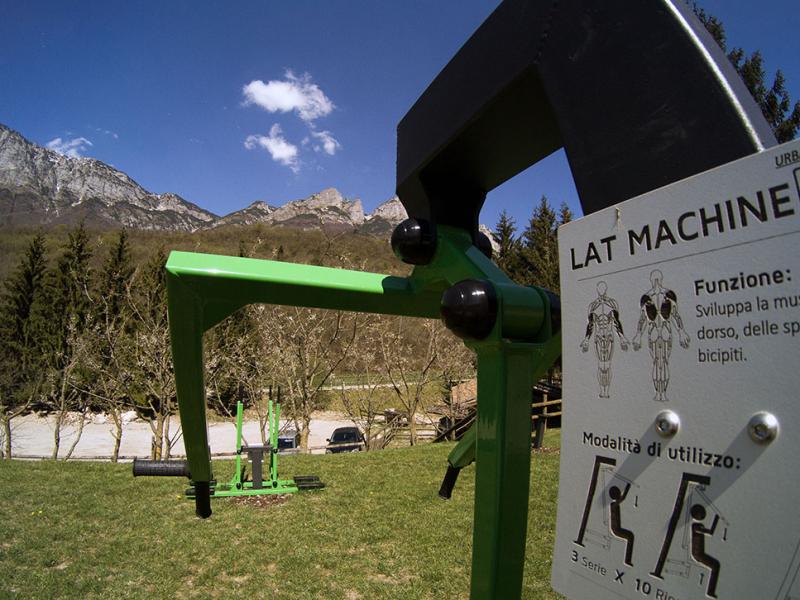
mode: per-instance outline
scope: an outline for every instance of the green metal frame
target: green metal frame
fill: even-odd
[[[272,449],[269,453],[268,460],[265,464],[265,472],[268,476],[263,477],[263,488],[253,489],[253,481],[244,481],[242,463],[242,443],[243,405],[241,401],[237,402],[236,433],[236,448],[235,471],[234,475],[228,484],[219,484],[215,486],[211,497],[253,496],[257,495],[295,493],[299,490],[293,479],[284,480],[278,479],[278,465],[277,448],[279,424],[280,404],[275,404],[270,400],[268,404],[268,420],[269,444]]]
[[[472,599],[517,598],[521,590],[526,538],[531,446],[530,393],[533,384],[551,365],[560,353],[560,335],[552,331],[549,298],[542,290],[516,285],[473,244],[469,234],[462,229],[442,226],[438,230],[436,252],[430,264],[416,267],[408,278],[262,260],[180,252],[172,252],[167,263],[168,303],[176,382],[185,445],[192,480],[206,483],[213,479],[206,425],[203,362],[203,333],[240,308],[252,302],[433,318],[439,318],[441,294],[456,282],[476,277],[491,282],[498,297],[498,315],[491,333],[484,340],[467,343],[477,352],[479,405],[473,444],[456,446],[464,461],[474,455],[476,466],[473,560],[471,595]]]

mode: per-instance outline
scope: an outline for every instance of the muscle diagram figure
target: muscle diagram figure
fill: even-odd
[[[678,309],[677,297],[675,292],[663,286],[663,276],[660,270],[651,271],[650,279],[652,286],[640,299],[641,312],[636,333],[632,341],[634,351],[640,350],[642,336],[646,334],[648,346],[653,363],[652,376],[655,393],[654,400],[660,402],[668,402],[667,391],[670,376],[669,361],[674,337],[673,328],[677,330],[679,344],[683,348],[688,348],[690,339],[684,328]]]
[[[615,335],[619,337],[621,350],[627,351],[628,345],[619,316],[619,309],[617,301],[607,295],[607,285],[603,280],[597,284],[598,297],[588,306],[588,322],[585,336],[580,345],[581,351],[588,352],[590,339],[594,334],[595,350],[598,361],[598,369],[597,376],[600,387],[599,398],[608,398],[612,376],[611,371],[611,363],[614,347],[614,339]]]

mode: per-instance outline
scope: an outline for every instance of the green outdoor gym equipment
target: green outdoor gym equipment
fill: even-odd
[[[217,484],[214,488],[212,493],[213,497],[225,497],[280,493],[292,493],[298,490],[293,480],[279,480],[277,464],[277,438],[279,426],[279,406],[270,400],[268,404],[268,419],[269,445],[242,445],[242,435],[243,405],[241,401],[237,401],[236,428],[236,455],[234,476],[228,484]],[[247,453],[250,460],[252,478],[247,480],[242,463],[242,453]],[[265,457],[268,462],[268,478],[263,478],[263,464]]]
[[[303,489],[318,489],[325,486],[314,476],[301,476],[285,479],[278,479],[278,441],[280,405],[268,400],[267,428],[269,443],[265,445],[242,445],[243,405],[241,401],[237,401],[236,428],[236,454],[234,475],[228,484],[216,484],[211,488],[211,497],[230,497],[293,493]],[[251,477],[246,477],[246,468],[242,464],[243,453],[249,458],[251,469]],[[195,498],[195,489],[193,485],[187,492],[188,497]],[[267,477],[264,476],[264,461],[267,461]]]
[[[479,465],[475,510],[475,534],[481,541],[474,549],[474,570],[503,570],[503,565],[524,555],[530,455],[530,389],[560,353],[560,339],[554,330],[557,314],[553,309],[553,296],[543,290],[517,286],[501,272],[462,229],[442,226],[435,237],[426,235],[426,226],[406,221],[393,235],[394,247],[401,256],[422,248],[431,255],[428,265],[417,265],[408,278],[236,257],[172,252],[166,266],[175,373],[188,465],[194,484],[197,515],[208,518],[214,477],[208,448],[202,354],[202,333],[248,303],[265,303],[434,318],[444,313],[446,323],[457,333],[467,335],[474,330],[482,337],[468,342],[478,356],[478,393],[480,400],[477,432],[492,432],[479,441],[474,453]]]
[[[280,405],[269,399],[267,407],[267,430],[268,444],[242,445],[243,405],[242,401],[237,401],[236,426],[236,447],[235,470],[233,477],[226,485],[210,481],[210,497],[228,497],[294,493],[300,490],[319,489],[325,487],[317,476],[296,476],[290,479],[278,479],[278,441]],[[191,487],[186,490],[186,497],[195,499],[195,483],[187,461],[157,461],[133,459],[133,476],[187,476],[191,482]],[[246,474],[246,466],[242,464],[242,457],[245,453],[249,459],[251,470],[250,478]],[[264,476],[264,464],[266,460],[267,476]]]
[[[560,312],[557,298],[545,290],[515,285],[490,261],[486,237],[478,231],[478,220],[487,192],[559,149],[565,148],[584,213],[589,213],[770,146],[771,133],[726,58],[680,0],[603,0],[505,0],[457,53],[398,124],[397,193],[410,217],[393,232],[392,245],[397,257],[416,267],[408,278],[251,259],[173,252],[167,263],[169,313],[178,398],[188,463],[195,485],[197,515],[208,518],[213,477],[206,430],[202,334],[241,307],[253,302],[444,319],[446,325],[478,354],[478,406],[476,424],[452,452],[440,494],[448,498],[459,470],[475,460],[476,470],[471,597],[478,600],[518,598],[521,592],[526,539],[531,451],[530,389],[560,353]]]

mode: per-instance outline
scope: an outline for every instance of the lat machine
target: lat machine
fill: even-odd
[[[530,389],[561,352],[559,300],[545,289],[518,286],[492,263],[487,239],[478,231],[479,212],[489,191],[563,146],[586,214],[775,144],[768,126],[723,53],[681,0],[603,0],[505,0],[472,36],[429,86],[398,125],[397,192],[410,217],[391,236],[396,256],[415,267],[409,278],[251,259],[173,252],[166,266],[175,375],[189,469],[195,484],[196,513],[209,517],[213,475],[207,442],[202,354],[202,333],[248,303],[266,303],[444,319],[446,326],[475,350],[478,360],[478,417],[472,431],[454,448],[440,494],[449,496],[459,471],[474,460],[476,469],[471,598],[516,598],[520,596],[525,551],[530,464]]]

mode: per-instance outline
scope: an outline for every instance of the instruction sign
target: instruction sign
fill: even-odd
[[[657,190],[565,225],[559,231],[563,340],[564,400],[559,498],[552,580],[554,589],[571,599],[643,599],[669,600],[751,598],[785,600],[800,598],[800,283],[800,142],[793,141]]]

